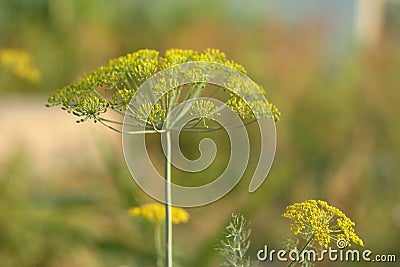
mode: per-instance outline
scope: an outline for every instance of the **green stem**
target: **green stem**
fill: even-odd
[[[150,130],[144,129],[146,130],[130,131],[122,131],[107,124],[102,120],[98,119],[100,120],[97,121],[106,127],[110,129],[119,133],[128,134],[133,134],[131,135],[137,134],[141,134],[145,133],[148,134],[155,133],[159,133],[159,131],[155,130]]]
[[[308,248],[309,244],[314,240],[314,235],[311,235],[311,236],[303,247],[299,253],[299,255],[301,255],[303,251],[307,248]],[[296,262],[294,259],[293,262],[292,260],[288,266],[289,267],[293,266]]]
[[[172,181],[171,176],[171,164],[169,160],[171,159],[171,146],[170,133],[167,129],[166,136],[166,144],[165,167],[165,203],[166,221],[165,225],[166,229],[165,234],[166,235],[165,242],[166,247],[165,256],[165,267],[172,267],[172,218],[171,195],[171,185]]]
[[[157,267],[163,267],[163,254],[162,245],[161,232],[161,228],[162,224],[160,223],[156,223],[155,226],[154,238],[156,255],[157,261]]]

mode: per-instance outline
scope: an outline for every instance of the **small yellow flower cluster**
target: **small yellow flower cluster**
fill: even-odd
[[[171,49],[166,51],[165,56],[161,60],[161,69],[165,69],[176,65],[192,61],[196,61],[211,62],[223,64],[229,66],[238,70],[243,73],[247,73],[244,67],[238,64],[232,60],[228,60],[225,54],[217,49],[208,48],[200,53],[194,50],[188,49]]]
[[[22,50],[10,49],[5,49],[0,51],[0,65],[11,70],[16,76],[20,78],[25,79],[33,83],[38,83],[41,79],[41,73],[35,64],[33,59],[31,55],[27,52]]]
[[[153,105],[150,103],[145,103],[141,105],[141,106],[134,110],[132,110],[132,117],[138,120],[139,122],[144,123],[149,123],[155,128],[160,128],[165,119],[167,115],[167,114],[166,110],[162,108],[160,104],[157,103]]]
[[[191,61],[195,61],[198,56],[198,52],[190,49],[170,49],[166,51],[164,56],[161,60],[161,69],[166,69],[179,64],[185,63]]]
[[[247,104],[244,99],[240,98],[240,97],[233,94],[232,93],[232,98],[227,101],[227,105],[243,119],[252,118],[253,114],[251,109]]]
[[[79,116],[84,113],[85,117],[79,120],[78,122],[82,122],[88,119],[92,119],[96,122],[97,118],[102,112],[106,112],[108,107],[108,106],[107,102],[102,98],[97,97],[99,96],[92,96],[91,98],[87,97],[82,100],[82,105],[78,106],[77,107],[73,112],[73,114]]]
[[[206,119],[210,119],[215,118],[215,117],[221,115],[217,112],[218,108],[214,105],[214,103],[208,100],[197,100],[197,101],[193,103],[191,107],[193,109],[192,110],[191,114],[197,116],[201,119],[202,121],[203,119],[204,127],[208,128],[208,126],[206,123]]]
[[[356,234],[354,229],[355,223],[348,218],[343,212],[336,208],[327,204],[327,202],[319,200],[308,200],[306,201],[288,206],[282,216],[293,220],[290,228],[294,233],[296,235],[301,234],[308,238],[311,236],[323,247],[327,248],[331,240],[345,239],[348,243],[348,245],[352,245],[350,242],[364,246],[363,242]]]
[[[266,117],[267,118],[273,119],[275,121],[279,121],[280,112],[277,109],[273,104],[268,103],[264,101],[255,101],[250,104],[250,107],[254,115],[257,119]]]
[[[123,110],[123,108],[127,106],[134,95],[135,93],[135,91],[124,88],[122,89],[118,89],[112,97],[112,103],[113,103],[112,107],[121,111]]]
[[[247,84],[239,77],[233,77],[223,84],[227,88],[231,88],[235,90],[235,93],[231,92],[230,97],[226,104],[234,111],[243,119],[254,118],[258,119],[263,118],[267,118],[272,119],[275,121],[279,121],[281,113],[279,111],[276,106],[265,101],[260,98],[258,94],[248,89],[251,85]],[[264,88],[260,85],[256,84],[258,89],[261,94],[266,95]]]
[[[129,74],[131,79],[136,79],[139,83],[147,79],[153,75],[158,70],[159,64],[159,52],[155,50],[144,49],[138,51],[134,53],[127,54],[126,56],[122,56],[116,59],[110,60],[108,67],[103,67],[101,73],[106,74],[110,74],[117,73],[126,75]]]
[[[153,223],[162,223],[166,219],[165,210],[165,206],[159,203],[148,203],[150,204],[145,204],[139,207],[134,207],[128,210],[131,216],[143,218]],[[190,217],[189,213],[182,208],[172,207],[172,224],[180,224],[187,223]]]

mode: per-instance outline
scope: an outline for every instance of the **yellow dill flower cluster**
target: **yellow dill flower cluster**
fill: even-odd
[[[16,76],[20,78],[25,79],[33,83],[38,83],[41,79],[41,73],[35,64],[33,59],[31,55],[27,52],[22,50],[10,49],[5,49],[0,51],[0,66],[11,70]]]
[[[243,119],[252,118],[270,118],[278,122],[281,114],[277,108],[277,107],[272,104],[256,98],[249,89],[249,85],[245,84],[242,80],[237,77],[233,77],[223,84],[228,88],[235,88],[235,93],[231,92],[230,94],[231,98],[227,101],[227,105],[234,111]],[[263,87],[257,84],[257,87],[260,92],[265,95],[265,91]],[[247,99],[248,103],[242,98],[243,96]]]
[[[194,50],[188,49],[171,49],[165,52],[165,56],[161,59],[161,63],[160,65],[161,69],[164,69],[180,64],[193,61],[198,61],[218,63],[226,65],[234,68],[238,70],[243,73],[247,73],[244,67],[231,60],[227,59],[225,54],[217,49],[211,49],[209,48],[200,53]]]
[[[199,61],[197,60],[199,52],[189,49],[171,49],[166,51],[164,57],[160,60],[161,62],[161,69],[166,69],[176,65],[192,61]]]
[[[136,93],[132,90],[128,90],[130,89],[122,88],[124,89],[118,89],[114,94],[112,97],[113,108],[117,109],[118,110],[123,111],[123,108],[128,105],[131,99],[134,95]]]
[[[47,106],[59,106],[77,116],[81,117],[78,122],[90,119],[104,123],[103,113],[112,110],[122,113],[127,109],[131,99],[142,84],[156,73],[182,63],[191,62],[204,62],[217,63],[232,67],[245,74],[245,68],[231,60],[227,59],[225,54],[216,49],[207,49],[201,52],[193,50],[177,49],[167,50],[163,56],[156,50],[143,49],[109,61],[110,63],[87,75],[83,75],[76,81],[56,91],[49,97]],[[252,95],[250,106],[234,94],[227,103],[229,107],[243,118],[258,118],[262,114],[270,114],[275,121],[279,119],[280,114],[275,106],[262,104],[259,96],[266,93],[259,85],[260,94],[255,94],[245,85],[232,81],[228,88],[234,88],[243,96]],[[152,128],[160,126],[165,120],[167,111],[178,104],[179,96],[182,90],[177,88],[177,81],[173,78],[159,80],[152,88],[153,92],[157,97],[161,97],[157,106],[152,109],[150,118],[145,121],[146,127]],[[193,88],[189,90],[185,99],[195,98],[201,95],[207,81],[206,73],[199,69],[194,69],[185,73],[193,83]],[[144,102],[143,110],[149,111],[149,107]],[[137,114],[132,114],[135,118],[141,115]],[[256,115],[252,110],[256,110]]]
[[[108,105],[104,99],[97,96],[93,96],[91,97],[87,97],[82,100],[82,105],[77,106],[75,110],[73,112],[74,115],[81,116],[81,114],[85,116],[84,118],[77,122],[82,122],[88,119],[94,119],[94,121],[96,121],[98,116],[103,112],[107,112]]]
[[[192,111],[191,114],[196,116],[200,118],[199,119],[203,121],[204,125],[204,127],[208,128],[208,126],[206,123],[206,119],[210,119],[214,118],[220,114],[217,112],[218,108],[214,105],[214,103],[208,100],[197,100],[199,101],[194,102],[191,107]]]
[[[137,109],[133,110],[131,116],[133,117],[142,124],[148,123],[152,125],[153,128],[160,128],[165,119],[167,115],[167,111],[161,107],[161,105],[157,103],[153,105],[150,103],[145,103],[138,107]]]
[[[306,201],[288,206],[282,216],[293,220],[290,226],[295,235],[301,234],[305,239],[309,239],[311,236],[322,247],[327,248],[332,240],[345,239],[350,246],[351,242],[363,246],[363,242],[357,235],[354,229],[355,223],[348,218],[343,212],[336,208],[327,204],[327,202],[320,200],[308,200]]]
[[[143,218],[151,222],[156,224],[164,222],[166,217],[165,210],[165,206],[159,203],[148,203],[150,204],[145,204],[139,207],[134,207],[128,210],[131,216]],[[181,224],[189,222],[190,217],[189,213],[182,208],[172,207],[172,224]]]

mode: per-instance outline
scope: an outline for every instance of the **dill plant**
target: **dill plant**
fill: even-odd
[[[167,50],[162,56],[157,50],[144,49],[110,60],[108,64],[87,75],[83,75],[75,81],[55,91],[48,99],[47,107],[58,106],[77,117],[77,122],[93,121],[95,123],[99,123],[110,129],[123,134],[123,117],[130,108],[129,104],[142,84],[159,72],[189,62],[204,62],[215,63],[230,67],[243,74],[247,73],[245,68],[234,61],[226,58],[225,54],[216,49],[207,49],[201,52],[192,50],[176,49]],[[177,81],[172,77],[162,80],[151,88],[153,95],[161,96],[156,103],[144,102],[134,110],[130,110],[130,115],[134,123],[129,126],[144,129],[147,134],[159,134],[170,111],[180,103],[187,100],[194,99],[191,109],[191,114],[197,117],[186,124],[182,131],[203,132],[224,129],[220,125],[216,125],[212,119],[219,115],[216,109],[211,102],[196,99],[208,92],[206,88],[207,78],[201,70],[196,70],[188,74],[199,78],[185,89],[177,85]],[[259,117],[266,117],[276,121],[280,119],[280,113],[274,105],[262,100],[258,96],[265,95],[265,91],[260,85],[256,85],[256,94],[233,78],[227,82],[226,87],[218,86],[211,95],[222,93],[228,95],[222,101],[241,118],[249,123],[255,122]],[[171,181],[171,165],[165,156],[165,187],[166,197],[165,211],[166,215],[165,240],[165,266],[172,267],[172,211],[170,203],[171,197],[171,190],[168,185]],[[250,96],[252,100],[247,102],[239,95],[225,88],[236,88],[243,95]],[[133,131],[127,134],[134,134],[137,132]]]

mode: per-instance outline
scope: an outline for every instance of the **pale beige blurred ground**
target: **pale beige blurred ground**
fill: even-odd
[[[46,96],[24,97],[25,98],[8,96],[0,98],[0,112],[1,116],[0,135],[0,166],[6,162],[8,158],[12,156],[16,153],[23,153],[29,163],[32,170],[45,176],[52,173],[57,170],[68,168],[68,164],[83,162],[88,163],[92,163],[101,168],[101,157],[99,144],[104,141],[110,144],[116,145],[120,145],[120,135],[112,132],[99,125],[88,122],[79,124],[75,122],[75,118],[58,107],[54,108],[49,108],[45,107],[46,101]]]

